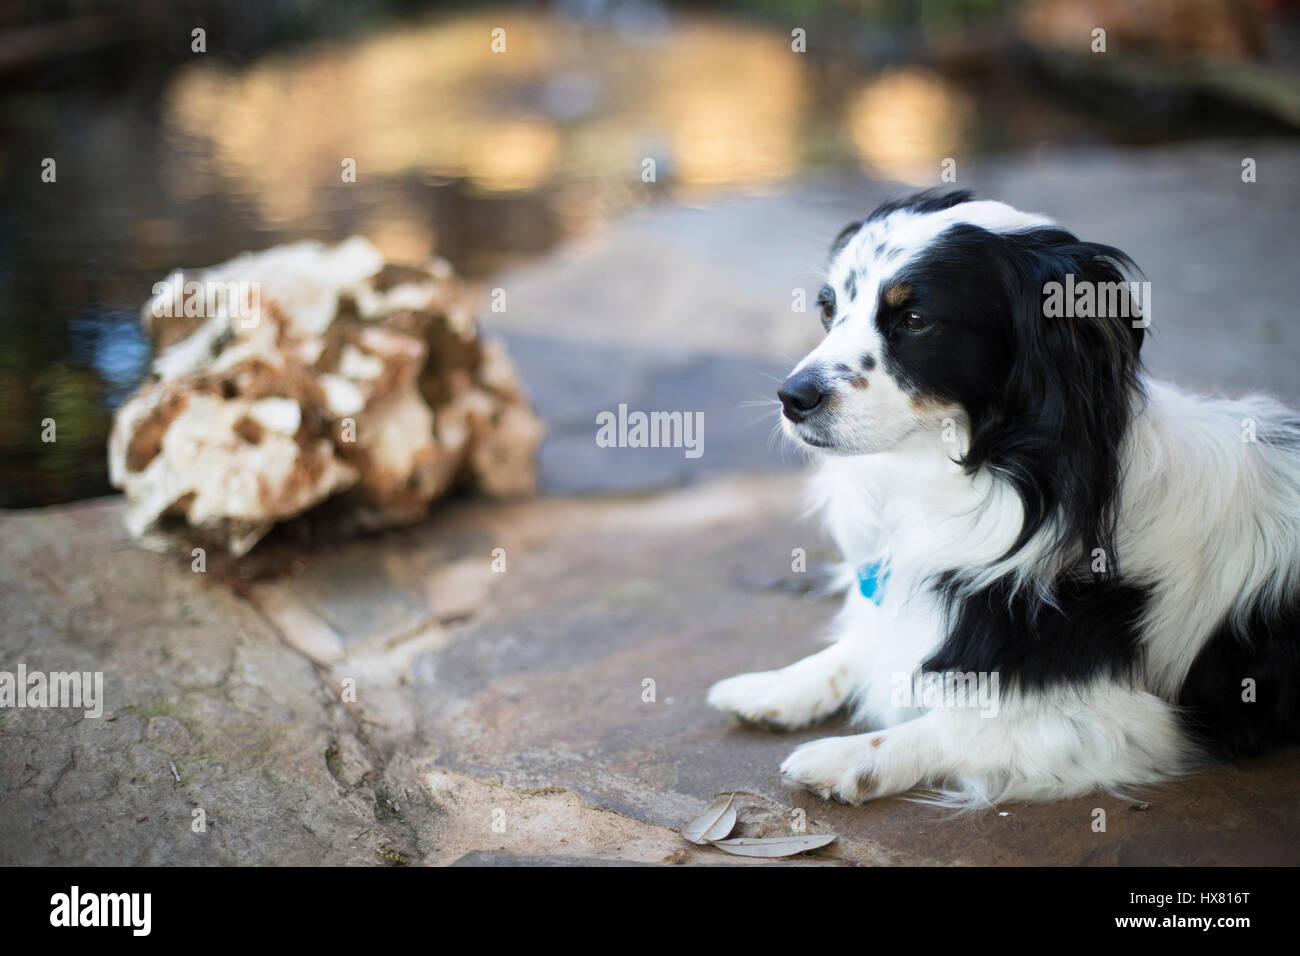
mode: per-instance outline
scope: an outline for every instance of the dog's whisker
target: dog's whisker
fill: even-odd
[[[784,353],[775,352],[770,350],[763,350],[761,354],[767,358],[779,360],[793,367],[800,360],[797,358]]]
[[[778,443],[783,436],[783,432],[779,420],[773,427],[769,434],[767,441],[766,448],[769,452],[776,450],[780,456],[780,461],[785,462],[784,448],[778,446]]]
[[[742,429],[747,429],[752,427],[760,422],[767,420],[772,415],[772,411],[770,410],[751,421],[742,427]],[[780,427],[779,417],[775,427]]]

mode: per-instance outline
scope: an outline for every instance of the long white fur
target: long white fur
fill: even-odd
[[[856,722],[875,732],[815,741],[797,749],[780,767],[786,778],[826,797],[855,802],[926,787],[941,804],[966,807],[1008,800],[1061,798],[1163,780],[1194,767],[1199,757],[1179,727],[1172,701],[1198,652],[1223,620],[1259,599],[1276,600],[1300,578],[1300,444],[1248,440],[1283,429],[1288,410],[1269,398],[1203,399],[1158,382],[1146,381],[1146,396],[1137,402],[1124,450],[1116,547],[1124,576],[1153,588],[1142,632],[1146,653],[1144,670],[1132,685],[1102,680],[1035,693],[1002,688],[998,715],[989,718],[973,707],[903,708],[892,698],[899,675],[912,674],[944,638],[941,610],[920,583],[939,570],[961,566],[983,585],[1012,572],[1024,587],[1043,587],[1057,570],[1044,535],[1007,560],[1001,558],[1021,530],[1023,510],[1012,488],[982,472],[970,477],[954,462],[970,440],[960,408],[917,409],[887,376],[876,372],[866,390],[836,388],[835,454],[809,450],[817,458],[811,496],[842,556],[846,596],[826,650],[777,671],[740,675],[712,686],[708,703],[743,718],[789,728],[808,726],[848,704]],[[968,203],[928,216],[899,212],[855,236],[830,266],[832,282],[870,259],[882,239],[898,253],[858,273],[878,284],[955,222],[972,222],[999,231],[1049,223],[996,203]],[[879,346],[871,315],[879,287],[866,286],[801,365],[853,360]],[[854,569],[875,560],[887,563],[890,575],[880,607],[862,596],[854,583]],[[801,427],[785,421],[787,432],[799,439]]]

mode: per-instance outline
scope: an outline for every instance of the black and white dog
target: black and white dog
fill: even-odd
[[[720,710],[783,729],[807,726],[845,707],[869,733],[817,740],[795,749],[780,768],[787,779],[824,796],[854,803],[922,787],[951,806],[1058,798],[1164,780],[1209,759],[1251,754],[1270,744],[1300,740],[1300,415],[1265,397],[1207,400],[1145,378],[1138,358],[1147,319],[1121,297],[1141,288],[1125,281],[1135,267],[1119,249],[1078,239],[1051,221],[964,193],[925,193],[883,206],[836,238],[820,303],[827,335],[780,387],[785,431],[818,459],[813,492],[844,560],[846,599],[827,649],[780,670],[740,675],[713,685],[708,700]],[[1059,289],[1096,290],[1075,309],[1047,308]]]

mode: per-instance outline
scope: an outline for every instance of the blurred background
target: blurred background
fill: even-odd
[[[575,241],[588,241],[630,214],[666,203],[687,209],[731,199],[782,194],[794,183],[859,181],[936,185],[936,156],[990,162],[1108,146],[1142,149],[1227,137],[1262,137],[1286,143],[1300,131],[1300,6],[1280,0],[851,0],[697,3],[572,0],[491,6],[409,0],[251,0],[219,4],[173,0],[8,0],[0,15],[0,507],[29,507],[109,493],[104,448],[113,410],[136,387],[151,357],[137,315],[153,284],[175,267],[196,268],[284,241],[367,235],[391,260],[416,261],[435,252],[486,289],[493,277]],[[1112,55],[1095,55],[1088,46],[1093,26],[1104,25]],[[48,415],[59,421],[59,442],[43,444],[37,424]],[[45,157],[57,158],[57,190],[39,179]],[[356,159],[357,182],[340,181],[342,157]],[[507,55],[493,53],[489,34],[506,28]],[[640,179],[645,157],[657,163],[653,190]],[[807,54],[792,56],[795,30],[804,30]],[[204,52],[194,51],[194,29],[204,31]]]

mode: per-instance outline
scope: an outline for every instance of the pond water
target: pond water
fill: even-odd
[[[0,331],[0,507],[24,507],[108,493],[104,450],[112,413],[147,369],[151,350],[137,328],[138,309],[154,284],[176,267],[194,269],[283,241],[367,235],[391,259],[413,261],[437,252],[473,280],[584,233],[640,205],[672,199],[702,202],[725,192],[770,190],[799,175],[863,175],[926,184],[934,182],[933,159],[1079,143],[1148,143],[1199,135],[1278,130],[1240,117],[1192,124],[1113,103],[1085,113],[1032,74],[1005,61],[911,64],[866,26],[845,33],[834,52],[792,53],[788,31],[772,24],[656,10],[635,23],[522,13],[458,13],[369,28],[346,39],[295,42],[236,62],[215,50],[162,63],[132,62],[28,80],[10,75],[0,95]],[[506,52],[491,50],[491,30],[505,27]],[[56,421],[57,442],[41,441],[44,420]],[[41,181],[45,159],[55,160],[55,182]],[[655,183],[642,182],[646,160],[654,160]],[[356,182],[344,182],[342,168],[355,162]]]

